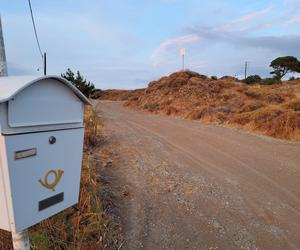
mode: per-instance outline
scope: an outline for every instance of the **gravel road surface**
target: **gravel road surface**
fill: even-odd
[[[108,171],[112,187],[116,195],[117,212],[121,219],[125,239],[123,249],[268,249],[273,250],[300,249],[300,143],[278,140],[241,131],[197,122],[149,114],[128,109],[119,102],[102,101],[97,106],[104,125],[104,129],[109,139],[108,143],[113,156],[112,165]]]

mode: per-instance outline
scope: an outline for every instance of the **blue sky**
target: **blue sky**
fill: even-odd
[[[243,76],[244,61],[249,61],[249,74],[259,74],[266,77],[270,72],[269,63],[278,56],[291,55],[300,58],[300,0],[248,0],[217,0],[213,1],[187,0],[92,0],[88,1],[68,0],[63,1],[53,0],[31,0],[42,48],[48,54],[48,74],[59,74],[69,67],[74,70],[79,70],[99,88],[135,88],[144,87],[152,80],[180,69],[181,65],[179,53],[180,48],[186,48],[186,67],[203,74],[220,76],[224,75]],[[9,71],[10,75],[41,74],[42,62],[38,52],[33,32],[27,0],[1,0],[1,12]]]

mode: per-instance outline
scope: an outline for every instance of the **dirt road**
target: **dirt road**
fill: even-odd
[[[116,102],[101,102],[98,108],[108,134],[110,147],[118,157],[113,160],[113,165],[108,171],[113,189],[117,194],[116,200],[125,235],[124,249],[260,249],[300,249],[300,143],[296,143],[272,139],[236,130],[190,121],[159,116],[133,111]]]

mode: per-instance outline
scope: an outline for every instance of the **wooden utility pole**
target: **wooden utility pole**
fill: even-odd
[[[0,17],[0,77],[7,76],[8,72],[7,71],[7,65],[5,51],[4,41],[2,29],[1,16]]]

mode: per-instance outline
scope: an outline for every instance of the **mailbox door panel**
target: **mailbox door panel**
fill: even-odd
[[[83,128],[78,129],[65,130],[46,132],[7,136],[6,137],[7,157],[9,165],[9,171],[14,212],[15,231],[20,231],[33,225],[75,204],[78,203],[83,144]]]

